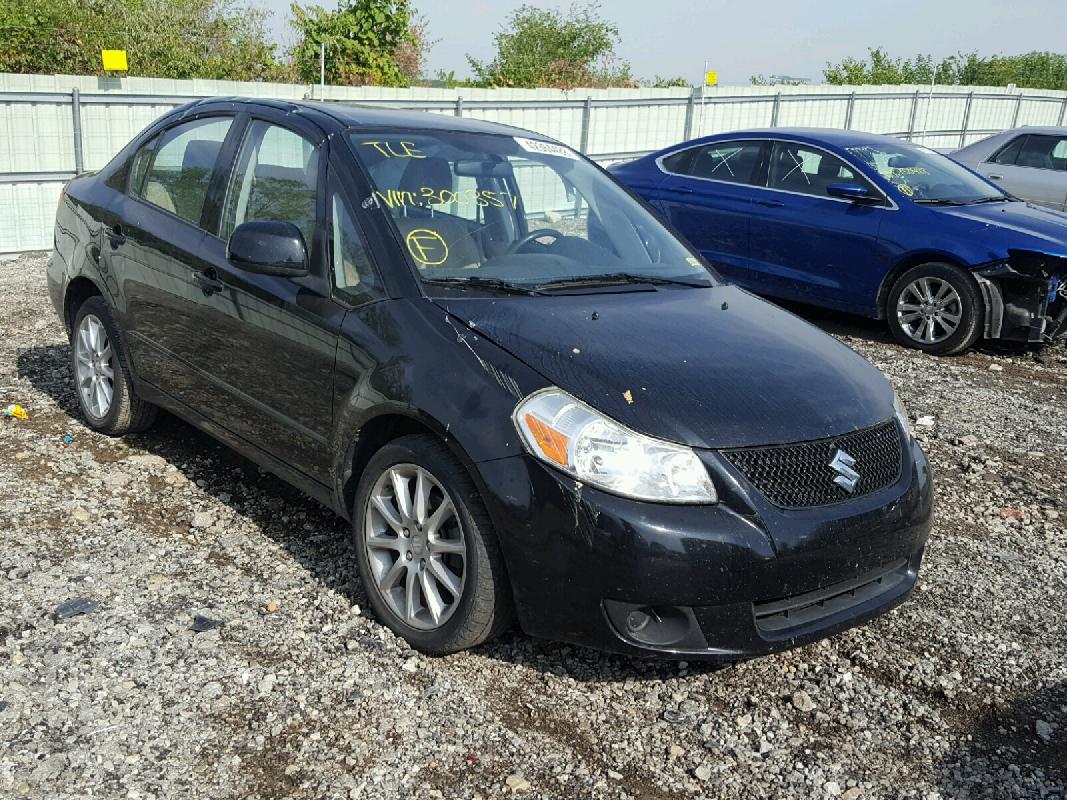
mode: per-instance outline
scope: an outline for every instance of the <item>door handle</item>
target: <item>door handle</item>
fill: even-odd
[[[224,288],[224,284],[218,278],[218,273],[212,266],[204,270],[193,273],[192,277],[206,296],[221,292]]]
[[[987,177],[993,180],[999,180],[1004,179],[1002,175],[991,174],[987,176]]]
[[[669,187],[668,190],[676,193],[687,194],[693,194],[694,190],[688,187],[680,186],[675,187]]]
[[[779,208],[784,207],[784,203],[780,201],[774,200],[755,200],[754,202],[759,205],[771,208]]]
[[[117,224],[112,227],[106,227],[105,225],[104,231],[112,246],[116,248],[126,242],[126,237],[120,224]]]

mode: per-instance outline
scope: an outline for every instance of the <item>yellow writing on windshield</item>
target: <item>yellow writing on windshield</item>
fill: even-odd
[[[420,159],[428,157],[418,152],[415,143],[408,141],[398,141],[395,145],[388,141],[363,141],[362,145],[372,147],[377,150],[380,154],[387,158],[411,158]]]
[[[419,263],[428,266],[435,266],[444,263],[448,257],[448,247],[444,239],[435,231],[427,229],[413,229],[405,238],[406,245],[413,258]]]
[[[420,187],[416,190],[405,190],[389,189],[384,192],[376,190],[374,195],[390,209],[405,206],[421,206],[426,207],[442,205],[475,205],[481,208],[489,206],[500,208],[508,207],[517,208],[518,196],[506,191],[497,191],[472,188],[456,191],[445,189],[436,190],[430,187]]]

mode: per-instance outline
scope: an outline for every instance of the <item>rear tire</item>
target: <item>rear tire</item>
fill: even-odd
[[[513,605],[504,563],[493,527],[481,498],[467,470],[444,444],[431,435],[408,435],[386,444],[371,457],[360,479],[354,502],[353,527],[360,574],[369,600],[379,620],[415,648],[430,655],[444,655],[472,647],[499,635],[513,620]]]
[[[72,369],[79,406],[89,427],[101,433],[118,436],[145,430],[154,422],[158,409],[138,396],[133,386],[128,358],[123,348],[119,330],[105,301],[99,296],[91,296],[77,310],[72,328],[71,343]]]
[[[948,263],[930,262],[908,269],[897,279],[887,297],[885,313],[892,334],[901,344],[935,355],[954,355],[969,349],[981,335],[984,316],[984,307],[976,281],[962,269]]]

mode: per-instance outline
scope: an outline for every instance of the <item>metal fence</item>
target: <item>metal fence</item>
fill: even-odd
[[[423,111],[504,122],[556,137],[603,163],[629,159],[696,136],[743,128],[797,126],[854,129],[896,136],[937,147],[956,148],[992,133],[1021,125],[1062,125],[1067,119],[1067,93],[1045,93],[914,89],[834,91],[835,87],[782,90],[740,87],[733,93],[722,89],[705,95],[701,89],[658,97],[635,91],[631,96],[603,96],[626,92],[597,92],[597,96],[515,99],[503,89],[497,99],[492,91],[475,91],[476,97],[424,98],[407,89],[353,100],[327,96],[326,101]],[[49,248],[54,210],[63,182],[86,170],[99,168],[139,130],[168,109],[210,95],[88,92],[75,88],[69,92],[41,91],[0,91],[0,131],[7,129],[6,141],[0,136],[0,253]],[[274,95],[294,98],[294,92],[307,92],[305,87],[293,87]]]

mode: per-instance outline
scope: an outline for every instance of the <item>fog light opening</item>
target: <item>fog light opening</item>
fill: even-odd
[[[691,609],[683,607],[642,605],[605,601],[605,608],[617,631],[625,638],[643,645],[655,647],[698,648],[706,646]]]

